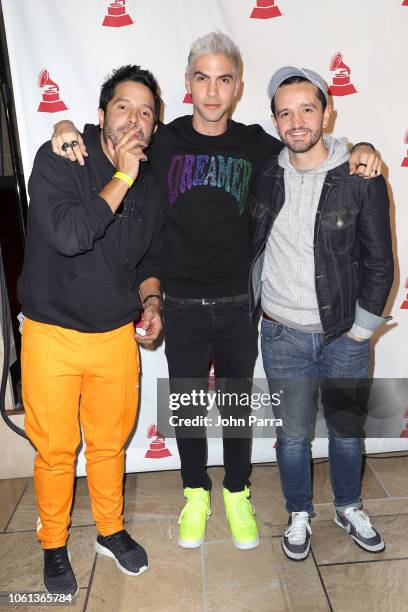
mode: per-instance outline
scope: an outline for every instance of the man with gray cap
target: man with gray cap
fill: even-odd
[[[368,181],[349,175],[349,154],[344,143],[323,134],[331,114],[325,82],[316,72],[289,66],[276,71],[270,82],[269,91],[274,123],[285,147],[278,155],[269,158],[258,175],[252,194],[251,213],[254,258],[251,268],[251,307],[253,316],[260,305],[263,312],[261,331],[263,363],[271,391],[284,388],[280,406],[274,408],[275,416],[283,420],[283,426],[277,429],[277,458],[283,492],[289,517],[288,527],[282,539],[283,550],[290,559],[303,560],[309,555],[313,510],[310,465],[310,443],[314,433],[319,387],[328,431],[330,471],[335,503],[335,523],[344,529],[359,546],[372,553],[384,550],[384,541],[361,508],[361,474],[364,430],[364,389],[368,375],[371,335],[386,319],[382,315],[393,280],[393,262],[387,190],[384,179],[380,176]]]

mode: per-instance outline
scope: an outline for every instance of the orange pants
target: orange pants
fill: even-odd
[[[139,389],[139,356],[132,323],[106,333],[84,333],[26,319],[23,324],[22,359],[23,400],[26,414],[25,423],[26,432],[37,451],[34,469],[34,481],[39,514],[38,536],[44,549],[66,545],[73,495],[74,471],[77,450],[81,440],[80,425],[82,427],[86,448],[87,475],[93,513],[98,531],[102,535],[109,535],[123,529],[123,496],[124,446],[134,426],[138,407]]]

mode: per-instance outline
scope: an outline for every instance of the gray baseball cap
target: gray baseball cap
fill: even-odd
[[[282,82],[291,77],[300,76],[298,77],[303,77],[310,81],[323,92],[327,103],[328,99],[327,85],[321,76],[317,73],[311,70],[292,66],[286,66],[277,70],[273,75],[269,83],[268,90],[268,94],[271,100],[272,100],[275,95],[277,90],[282,83]]]

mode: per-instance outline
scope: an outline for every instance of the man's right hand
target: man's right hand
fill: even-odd
[[[65,120],[59,122],[54,125],[54,131],[51,140],[52,148],[53,152],[74,162],[77,161],[82,167],[84,164],[84,157],[88,156],[86,148],[81,135],[73,123],[69,120]],[[65,143],[70,144],[73,142],[76,143],[65,150],[62,148]]]
[[[107,138],[107,145],[110,158],[117,171],[121,171],[129,176],[134,180],[137,178],[139,171],[141,161],[147,161],[147,157],[143,150],[148,146],[146,142],[140,138],[140,128],[135,127],[124,133],[118,143],[114,145],[111,139]]]

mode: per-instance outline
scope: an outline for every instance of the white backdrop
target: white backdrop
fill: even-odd
[[[244,60],[244,92],[234,114],[236,120],[248,123],[259,123],[272,133],[266,89],[271,74],[282,65],[292,64],[315,69],[333,86],[333,104],[337,114],[334,129],[336,136],[347,136],[351,143],[368,139],[381,151],[386,167],[386,177],[389,181],[393,221],[395,227],[396,279],[389,307],[395,327],[382,333],[375,345],[375,377],[408,378],[408,187],[408,90],[403,61],[408,57],[408,0],[307,0],[69,0],[2,0],[11,67],[25,177],[29,177],[35,152],[41,143],[49,138],[55,122],[69,117],[80,127],[86,122],[95,122],[100,85],[111,69],[127,63],[137,63],[153,71],[159,82],[166,105],[164,121],[192,112],[191,106],[184,102],[184,69],[192,40],[216,28],[223,30],[239,44]],[[127,471],[177,468],[179,464],[174,440],[162,440],[156,436],[156,378],[168,376],[163,346],[154,352],[142,349],[143,374],[141,412],[136,433],[128,449]],[[405,419],[401,415],[401,438],[368,441],[367,450],[389,450],[407,447],[408,437],[408,410]],[[273,440],[254,440],[253,459],[258,462],[274,459]],[[209,440],[209,463],[222,463],[221,443],[217,440]],[[314,456],[326,455],[324,440],[314,444]],[[263,376],[262,366],[258,360],[255,374]],[[83,474],[83,458],[81,454],[78,471]],[[399,399],[408,407],[408,398]]]

